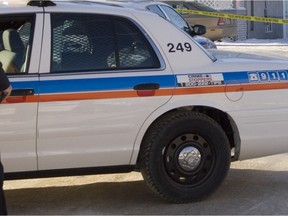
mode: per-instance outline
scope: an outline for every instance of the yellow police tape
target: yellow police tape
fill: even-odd
[[[183,13],[189,13],[193,14],[209,16],[216,17],[229,18],[234,19],[238,19],[250,21],[263,22],[271,23],[284,24],[288,24],[288,20],[286,19],[268,18],[264,17],[252,16],[243,15],[231,14],[220,13],[214,12],[208,12],[195,10],[181,9],[177,9],[178,12]]]

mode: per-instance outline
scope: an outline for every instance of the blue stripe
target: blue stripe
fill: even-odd
[[[171,75],[164,75],[162,76],[148,76],[128,77],[106,78],[96,78],[82,79],[60,80],[51,80],[41,81],[41,85],[40,94],[55,93],[83,92],[94,91],[104,91],[127,90],[131,90],[134,86],[138,84],[149,83],[158,83],[160,86],[160,88],[170,88],[175,86],[175,76]]]
[[[121,77],[92,78],[78,79],[72,79],[56,80],[57,79],[58,76],[52,77],[56,79],[54,80],[42,80],[41,83],[41,88],[39,89],[39,81],[22,81],[12,82],[12,86],[14,89],[31,88],[35,90],[35,94],[44,94],[63,93],[80,92],[99,91],[103,91],[132,90],[135,85],[149,83],[158,83],[160,86],[160,88],[174,88],[176,85],[176,75],[156,75],[154,76],[143,76]],[[286,70],[276,71],[278,70],[274,70],[268,71],[251,71],[232,72],[228,72],[220,73],[222,72],[212,73],[189,73],[194,75],[199,74],[199,75],[216,74],[222,74],[224,79],[224,84],[241,84],[256,83],[248,76],[255,74],[260,78],[259,74],[266,72],[268,77],[268,81],[273,82],[288,82],[288,71]],[[255,82],[263,82],[267,80],[262,80],[260,79]],[[274,74],[277,76],[271,76]],[[40,76],[41,81],[41,75]]]
[[[259,71],[255,71],[237,72],[227,72],[223,73],[224,81],[225,84],[239,84],[258,83],[265,83],[269,82],[271,83],[284,82],[288,82],[288,71],[286,70],[263,70]]]
[[[248,75],[246,74],[249,72],[225,72],[227,73],[223,73],[224,81],[225,84],[242,84],[249,83]]]

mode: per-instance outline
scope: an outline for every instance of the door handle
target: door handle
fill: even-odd
[[[136,90],[156,90],[160,88],[160,85],[157,83],[144,83],[146,84],[141,84],[135,85],[133,89]]]
[[[10,96],[14,97],[12,96],[25,96],[34,95],[34,89],[16,89],[12,90],[12,91],[10,95]]]
[[[137,95],[142,97],[147,96],[153,96],[155,95],[155,91],[159,89],[160,87],[161,86],[157,83],[146,83],[144,84],[139,84],[134,86],[133,89],[137,91]]]

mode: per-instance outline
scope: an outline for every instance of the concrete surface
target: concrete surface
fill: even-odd
[[[221,215],[251,214],[262,215],[270,214],[283,215],[288,213],[288,154],[279,155],[233,163],[230,171],[225,181],[218,191],[210,197],[202,202],[178,205],[165,202],[154,195],[147,187],[139,173],[100,175],[73,177],[38,179],[10,181],[5,181],[5,189],[7,200],[9,213],[14,215],[19,214],[28,215],[32,214],[59,215],[87,215],[91,214],[96,215],[103,215],[107,214],[120,215],[127,214],[132,215],[139,214],[168,215],[175,214],[206,215],[210,214]]]
[[[142,178],[141,174],[134,172],[126,174],[100,175],[54,178],[7,181],[4,184],[9,214],[18,215],[16,214],[28,215],[32,214],[59,215],[103,215],[107,214],[120,215],[127,214],[132,215],[139,214],[143,215],[147,214],[160,215],[183,214],[209,215],[207,214],[222,215],[252,214],[259,215],[283,215],[288,213],[288,154],[283,154],[263,158],[232,163],[231,169],[225,181],[218,191],[210,197],[202,202],[178,205],[165,202],[153,194],[147,187]],[[256,53],[255,48],[242,48],[241,52]],[[277,54],[279,47],[274,49],[268,46],[270,53]],[[220,47],[218,49],[233,50],[233,47]],[[288,49],[286,53],[282,48],[280,55],[288,55]],[[263,47],[259,52],[264,52],[267,48]]]

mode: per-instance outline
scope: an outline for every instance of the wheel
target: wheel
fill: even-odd
[[[152,190],[158,195],[168,201],[176,203],[182,203],[198,201],[203,199],[210,195],[218,188],[225,178],[228,172],[230,165],[230,149],[229,142],[223,130],[217,122],[205,115],[193,112],[175,112],[167,115],[161,118],[149,128],[145,136],[140,150],[138,163],[144,179]]]

